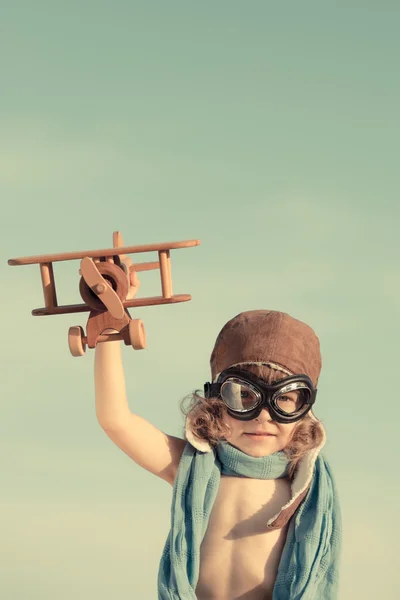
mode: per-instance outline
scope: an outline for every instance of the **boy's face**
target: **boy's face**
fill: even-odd
[[[283,424],[273,421],[270,416],[267,409],[265,407],[256,419],[248,421],[242,421],[234,418],[227,414],[224,417],[224,421],[229,425],[231,432],[229,436],[226,436],[226,441],[246,454],[255,457],[260,457],[269,455],[284,449],[289,443],[297,423]]]

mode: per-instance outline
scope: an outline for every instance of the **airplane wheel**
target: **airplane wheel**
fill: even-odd
[[[68,342],[70,351],[72,356],[76,357],[84,355],[86,351],[86,343],[83,342],[84,332],[82,327],[78,326],[74,326],[69,328],[68,337]]]
[[[145,349],[146,345],[146,335],[143,322],[139,319],[129,321],[129,334],[130,342],[132,346],[135,350]]]

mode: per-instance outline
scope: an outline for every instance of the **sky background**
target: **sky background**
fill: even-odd
[[[400,595],[398,575],[398,424],[400,416],[397,384],[400,329],[399,216],[399,4],[393,1],[299,2],[240,1],[68,2],[18,1],[0,4],[0,163],[2,316],[0,457],[1,491],[0,597],[5,600],[155,599],[158,564],[169,527],[171,486],[136,466],[107,438],[95,419],[92,350],[80,359],[71,357],[66,343],[69,325],[86,325],[85,314],[33,318],[30,311],[43,305],[39,266],[8,267],[10,257],[109,247],[114,229],[121,231],[127,245],[199,238],[200,247],[172,252],[173,291],[193,295],[191,303],[137,309],[131,316],[143,319],[147,333],[146,351],[123,350],[130,408],[169,434],[182,435],[181,398],[209,379],[209,357],[217,334],[225,322],[241,311],[259,308],[282,310],[310,324],[320,337],[323,360],[316,411],[328,433],[326,452],[336,475],[343,510],[344,544],[340,600],[393,600]],[[77,261],[54,265],[60,303],[79,302]],[[142,274],[140,296],[160,293],[156,272]]]

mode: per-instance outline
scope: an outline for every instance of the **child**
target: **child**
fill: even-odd
[[[158,581],[158,600],[332,600],[337,597],[338,566],[341,540],[339,504],[330,470],[320,451],[325,441],[324,429],[312,412],[321,365],[319,340],[309,326],[281,312],[260,310],[242,313],[227,323],[218,336],[211,358],[212,383],[205,384],[204,398],[195,392],[187,412],[185,433],[187,441],[165,434],[137,415],[131,413],[127,403],[121,359],[115,342],[100,345],[96,350],[95,369],[97,419],[110,438],[138,464],[173,485],[171,528],[161,560]]]

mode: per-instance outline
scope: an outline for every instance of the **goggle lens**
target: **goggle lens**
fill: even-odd
[[[278,394],[274,399],[276,406],[282,411],[286,414],[292,414],[301,411],[303,407],[307,404],[311,394],[308,389],[298,389],[287,392],[283,392]]]
[[[248,411],[255,407],[259,402],[261,398],[259,393],[245,382],[242,382],[237,379],[231,379],[226,381],[222,384],[220,393],[222,398],[229,408],[240,411]]]

